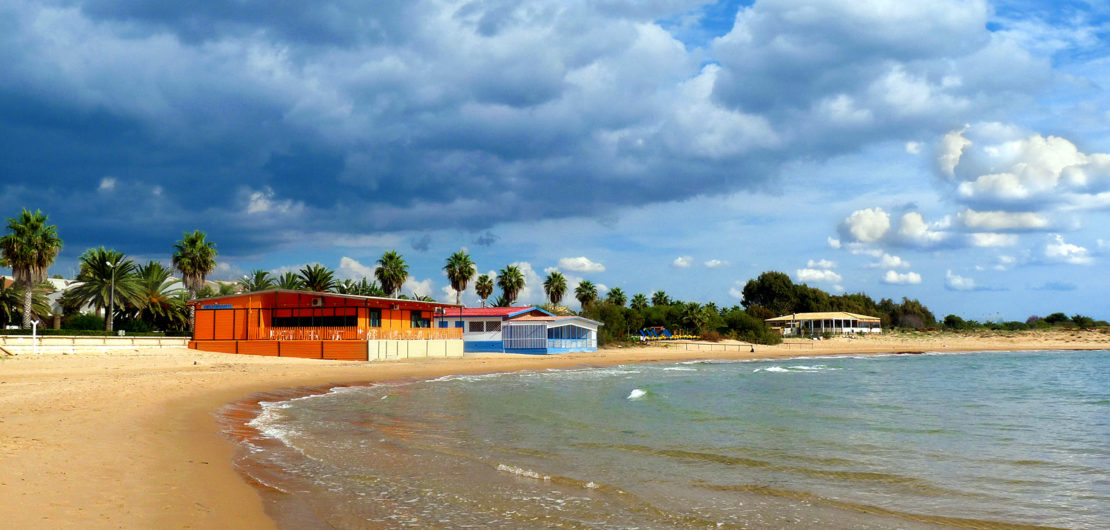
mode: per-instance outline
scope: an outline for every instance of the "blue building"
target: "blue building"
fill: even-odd
[[[538,354],[597,351],[597,330],[601,323],[580,316],[557,316],[534,306],[522,307],[450,308],[443,314],[436,316],[436,326],[441,328],[462,327],[465,352],[494,352]]]

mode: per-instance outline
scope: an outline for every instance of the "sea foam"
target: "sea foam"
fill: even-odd
[[[639,399],[645,396],[647,392],[641,389],[633,389],[630,393],[627,398],[629,400],[634,400]]]

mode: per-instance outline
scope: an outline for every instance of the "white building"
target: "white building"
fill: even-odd
[[[780,331],[783,336],[813,335],[820,335],[825,333],[842,334],[881,333],[881,319],[877,317],[844,312],[816,312],[814,313],[798,313],[771,318],[765,321],[773,328]]]

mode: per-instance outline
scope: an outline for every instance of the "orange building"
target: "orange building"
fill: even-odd
[[[217,297],[189,302],[195,309],[194,332],[189,348],[213,352],[342,360],[376,360],[396,358],[461,356],[463,348],[461,328],[432,328],[432,319],[456,305],[433,302],[279,289]]]

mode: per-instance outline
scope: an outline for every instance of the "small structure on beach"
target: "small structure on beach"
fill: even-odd
[[[826,333],[839,334],[881,333],[881,321],[880,317],[843,312],[813,312],[811,313],[796,313],[777,317],[766,320],[767,324],[784,336],[819,335]]]
[[[520,307],[452,308],[435,318],[438,329],[461,329],[465,352],[494,352],[538,354],[597,351],[597,330],[601,323],[579,316],[557,316],[535,306]]]
[[[189,348],[227,353],[346,360],[378,360],[423,357],[461,357],[463,353],[462,330],[454,328],[433,328],[432,319],[460,306],[435,302],[281,289],[215,297],[189,302],[195,309],[194,329]]]

